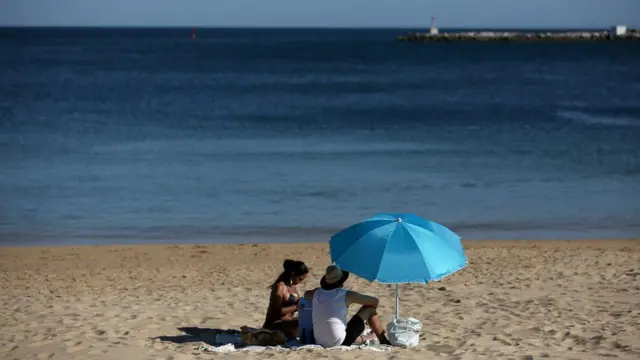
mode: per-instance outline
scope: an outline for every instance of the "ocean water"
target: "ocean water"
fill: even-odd
[[[394,38],[405,30],[200,29],[194,42],[190,29],[0,29],[0,244],[81,244],[157,242],[251,242],[326,241],[333,232],[378,212],[412,212],[439,222],[468,239],[557,239],[639,237],[640,230],[640,45],[626,42],[584,43],[397,43]]]

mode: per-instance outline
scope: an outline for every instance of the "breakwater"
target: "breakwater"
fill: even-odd
[[[473,41],[498,42],[511,42],[554,41],[558,42],[583,41],[640,41],[640,30],[627,30],[625,34],[618,35],[610,31],[584,31],[562,32],[516,32],[484,31],[453,32],[429,33],[411,32],[397,37],[397,41],[432,42]]]

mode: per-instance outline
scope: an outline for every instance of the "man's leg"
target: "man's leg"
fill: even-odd
[[[378,315],[375,307],[371,306],[362,306],[360,310],[356,314],[356,316],[361,318],[365,322],[367,323],[379,340],[381,344],[388,345],[392,345],[387,338],[385,330]]]
[[[365,328],[365,322],[359,315],[354,315],[347,324],[345,338],[342,344],[345,346],[358,345],[369,339],[363,339],[362,334]]]

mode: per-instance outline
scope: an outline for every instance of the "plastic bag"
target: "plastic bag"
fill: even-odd
[[[412,347],[418,345],[419,341],[419,337],[422,325],[420,321],[414,318],[398,318],[400,319],[395,319],[387,324],[386,329],[387,333],[387,337],[394,346],[407,347]]]

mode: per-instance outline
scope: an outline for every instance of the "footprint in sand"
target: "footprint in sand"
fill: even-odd
[[[107,335],[107,331],[100,329],[96,329],[92,331],[95,336],[102,337],[106,337]]]
[[[534,360],[534,357],[531,355],[521,355],[516,357],[517,360]]]
[[[92,349],[87,353],[90,355],[99,355],[107,353],[109,351],[106,349]]]
[[[73,353],[84,350],[87,348],[84,346],[71,346],[73,347],[69,347],[66,349],[67,353]]]
[[[82,344],[82,340],[69,340],[64,342],[65,346],[69,347],[78,346],[81,344]]]

